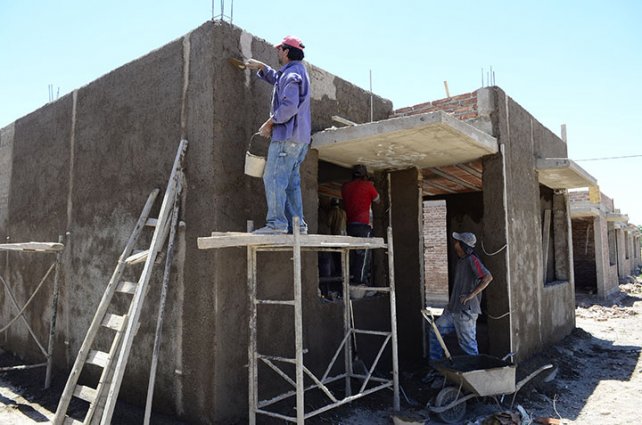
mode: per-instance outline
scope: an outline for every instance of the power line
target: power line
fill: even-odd
[[[605,160],[622,159],[631,158],[642,157],[642,154],[638,155],[619,156],[615,157],[602,157],[598,158],[580,159],[575,159],[576,162],[583,161],[596,161]]]

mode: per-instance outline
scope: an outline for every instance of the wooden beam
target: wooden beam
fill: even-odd
[[[447,193],[457,193],[456,191],[445,186],[435,182],[431,180],[424,180],[425,184],[429,185],[435,188],[443,191]]]
[[[460,169],[480,179],[482,178],[482,173],[474,168],[467,164],[456,164],[455,167]]]
[[[546,284],[547,274],[547,266],[549,246],[550,233],[551,219],[551,210],[547,208],[544,212],[544,220],[542,236],[543,240],[543,280]]]
[[[21,243],[14,243],[0,244],[0,250],[9,251],[22,251],[45,252],[55,252],[62,251],[65,246],[61,243],[35,242],[25,242]]]

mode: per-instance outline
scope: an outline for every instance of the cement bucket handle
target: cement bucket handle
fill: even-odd
[[[248,152],[252,153],[252,149],[251,151],[252,145],[256,136],[261,136],[260,132],[257,132],[252,135],[248,144],[247,151]]]

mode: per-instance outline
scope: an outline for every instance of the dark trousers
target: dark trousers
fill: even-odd
[[[350,250],[350,268],[351,284],[368,284],[370,272],[370,252],[367,250]],[[358,223],[351,223],[347,225],[347,235],[355,237],[372,237],[372,229],[368,224]]]

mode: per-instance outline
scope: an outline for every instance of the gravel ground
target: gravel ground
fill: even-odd
[[[634,283],[621,285],[619,294],[607,302],[598,302],[591,296],[578,296],[576,314],[578,327],[560,343],[545,350],[519,366],[517,379],[547,362],[555,364],[555,372],[550,382],[543,382],[543,375],[531,381],[517,395],[515,406],[520,405],[524,413],[499,406],[488,398],[470,402],[463,424],[475,425],[498,424],[528,424],[537,417],[558,419],[560,424],[583,424],[620,425],[641,423],[639,410],[642,405],[642,361],[640,357],[642,346],[642,284],[639,279]],[[32,370],[0,374],[0,424],[7,425],[45,423],[51,420],[66,377],[57,376],[54,380],[55,385],[48,391],[41,390],[44,372],[41,368]],[[348,405],[330,411],[306,422],[312,425],[331,424],[360,425],[392,425],[391,393],[381,392]],[[441,424],[434,415],[430,415],[421,407],[438,392],[419,380],[425,371],[419,370],[414,373],[403,373],[401,381],[408,398],[402,398],[402,412],[397,415],[405,418],[407,424]],[[113,424],[142,424],[142,409],[119,402]],[[151,423],[162,425],[182,423],[172,417],[154,416]],[[6,353],[0,353],[0,366],[14,364],[18,361]]]

